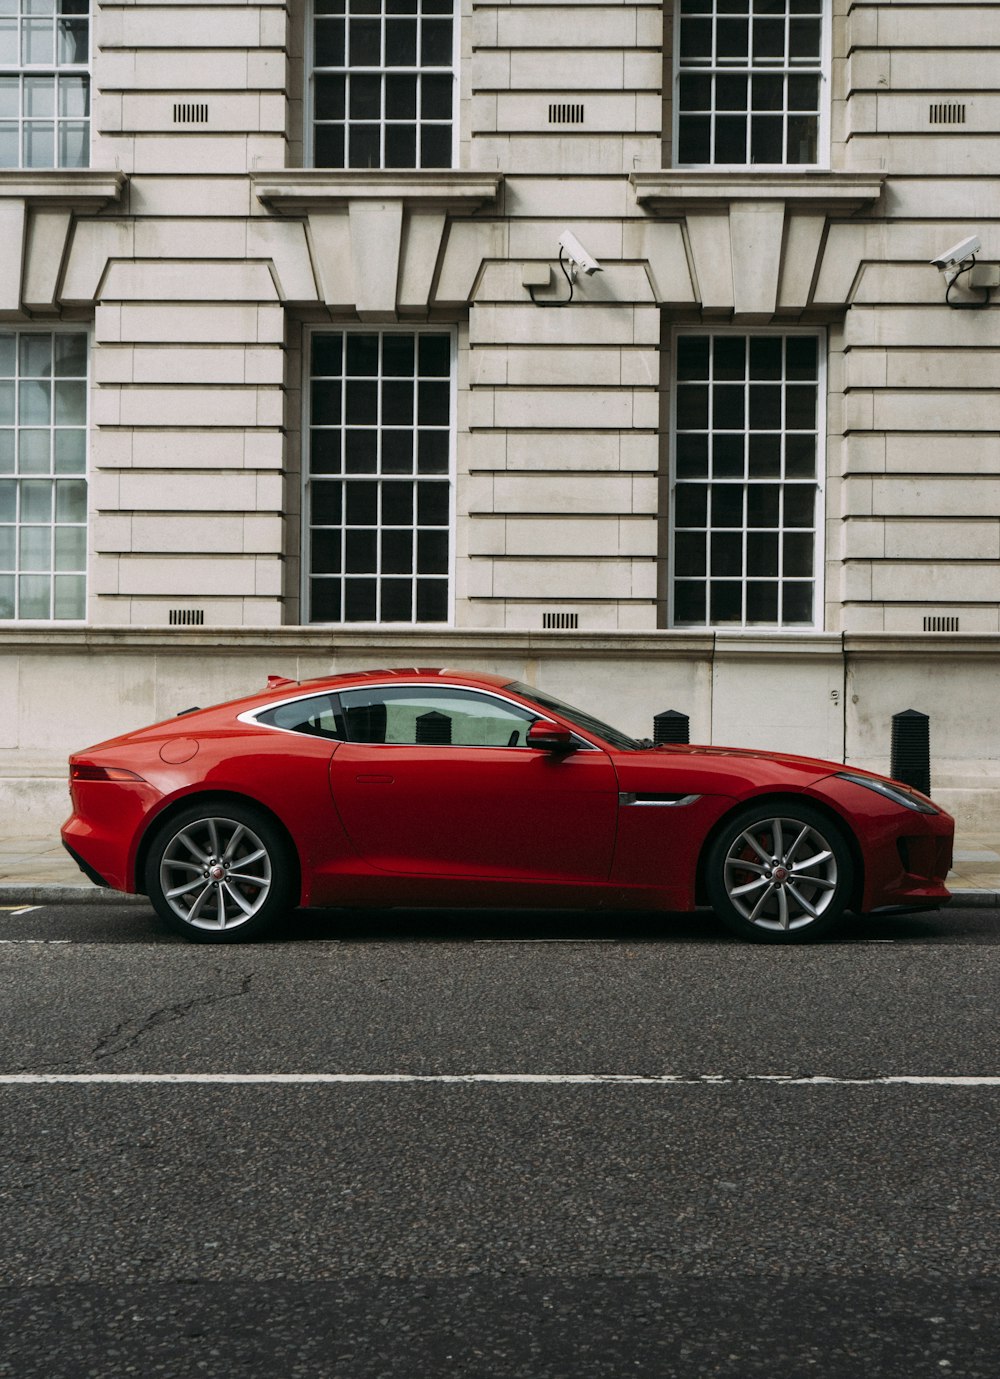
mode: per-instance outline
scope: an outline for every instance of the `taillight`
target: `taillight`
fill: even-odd
[[[134,772],[118,767],[105,767],[84,763],[71,763],[70,770],[70,782],[77,781],[130,782],[142,782],[143,778]]]

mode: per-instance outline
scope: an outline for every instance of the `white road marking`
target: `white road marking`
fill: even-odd
[[[40,939],[24,938],[22,939],[0,939],[0,945],[9,945],[32,944],[38,945],[61,944],[69,944],[73,941],[69,939]]]
[[[798,1086],[887,1086],[904,1085],[954,1087],[1000,1087],[1000,1076],[954,1076],[896,1075],[864,1078],[754,1074],[742,1076],[665,1074],[661,1075],[580,1073],[570,1074],[515,1073],[511,1072],[454,1074],[342,1073],[34,1073],[0,1074],[0,1085],[77,1084],[192,1084],[215,1085],[434,1084],[595,1085],[628,1085],[663,1086],[764,1084]]]

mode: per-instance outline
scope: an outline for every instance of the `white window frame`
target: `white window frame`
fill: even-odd
[[[454,626],[456,602],[456,479],[458,368],[458,330],[453,324],[430,324],[390,326],[330,323],[307,327],[303,333],[300,514],[300,619],[303,625],[337,627],[351,630],[369,628],[445,628]],[[445,620],[423,623],[415,618],[405,621],[367,621],[311,622],[311,511],[310,492],[312,341],[314,336],[335,333],[361,335],[391,335],[446,334],[450,337],[448,463],[447,475],[441,474],[440,481],[448,484],[448,530],[447,611]],[[346,522],[342,517],[341,530],[347,532]],[[374,577],[383,578],[380,569]]]
[[[93,126],[93,85],[91,72],[94,16],[90,5],[87,14],[87,57],[84,63],[62,64],[58,61],[58,12],[51,15],[27,14],[26,0],[20,0],[15,15],[3,17],[15,20],[19,46],[18,62],[0,64],[0,78],[17,78],[19,86],[18,97],[17,136],[18,159],[14,165],[0,165],[9,169],[62,171],[68,168],[91,166],[91,146]],[[22,25],[29,17],[34,21],[50,18],[53,26],[54,60],[50,63],[29,64],[23,61],[20,49]],[[24,162],[25,125],[46,123],[52,126],[53,160],[50,164]],[[86,116],[59,116],[59,80],[63,77],[85,78],[88,108]],[[51,117],[28,117],[25,108],[25,80],[33,78],[51,78],[53,89],[53,112]],[[81,123],[85,124],[84,145],[87,154],[83,164],[61,163],[59,159],[59,133],[61,125]],[[84,18],[71,15],[66,18]]]
[[[762,636],[822,630],[825,624],[825,567],[827,435],[828,340],[825,328],[764,327],[720,328],[707,325],[673,328],[671,342],[671,379],[669,417],[668,604],[668,627],[712,631],[751,631]],[[746,339],[764,335],[780,337],[811,337],[817,340],[816,477],[814,519],[813,590],[812,620],[808,623],[760,623],[747,620],[745,614],[747,576],[745,554],[746,522],[742,528],[744,539],[744,571],[742,578],[744,616],[741,622],[712,623],[710,600],[710,548],[707,552],[707,568],[703,578],[706,590],[706,618],[704,623],[678,623],[675,619],[675,587],[677,455],[677,342],[682,336],[727,336]],[[745,414],[744,435],[752,434]],[[779,548],[785,528],[779,528]],[[713,481],[710,475],[706,480],[711,491]],[[788,481],[780,479],[782,487]],[[787,434],[783,425],[781,435]]]
[[[312,0],[307,4],[303,50],[304,58],[304,96],[303,161],[306,168],[315,168],[315,79],[317,71],[315,61],[315,8]],[[453,0],[451,73],[452,77],[452,142],[449,168],[411,169],[431,172],[453,170],[458,167],[460,144],[460,114],[461,106],[459,82],[461,46],[460,42],[461,12],[460,0]],[[412,72],[419,76],[426,71],[436,72],[445,70],[436,68],[396,68],[378,67],[350,68],[345,50],[344,74],[348,74],[353,71],[384,76],[388,72]],[[345,163],[341,169],[325,169],[329,171],[366,171],[359,168],[351,169],[347,163],[347,120],[345,116]],[[383,146],[386,123],[383,115],[379,121]],[[407,169],[381,167],[370,170],[389,172]],[[342,70],[323,68],[323,72]],[[417,124],[417,138],[419,146],[419,124]]]
[[[757,72],[764,75],[795,74],[795,68],[753,68],[749,61],[746,68],[709,66],[703,67],[680,67],[680,48],[681,0],[674,0],[672,103],[672,167],[691,171],[708,170],[719,172],[753,171],[772,172],[777,170],[806,172],[829,168],[831,155],[830,142],[832,36],[832,6],[829,0],[822,0],[821,30],[819,122],[817,138],[817,161],[813,163],[680,163],[679,158],[680,107],[679,90],[681,74],[701,73],[708,75],[729,74],[750,76]]]
[[[78,627],[86,624],[88,601],[90,591],[89,564],[91,553],[91,456],[90,433],[91,428],[92,332],[86,325],[37,325],[24,327],[18,324],[7,326],[0,324],[0,332],[14,334],[16,340],[25,335],[82,335],[86,342],[87,369],[85,379],[85,458],[83,472],[61,476],[66,479],[83,480],[86,492],[86,514],[83,524],[66,524],[84,527],[84,558],[82,570],[59,572],[54,569],[54,549],[50,562],[49,579],[53,580],[58,573],[82,575],[84,580],[83,615],[78,618],[57,618],[54,613],[55,584],[50,588],[50,605],[53,609],[52,616],[44,619],[13,617],[0,619],[0,626],[8,628],[27,628]],[[13,525],[15,536],[15,610],[18,603],[17,581],[22,574],[39,574],[47,572],[20,570],[18,550],[21,523],[16,519]],[[0,480],[20,482],[24,479],[49,477],[54,483],[59,477],[54,468],[48,474],[28,475],[17,472],[0,474]],[[56,525],[53,508],[53,519],[50,525],[54,533]],[[50,432],[55,430],[54,424],[50,424]],[[19,424],[15,420],[15,431]]]

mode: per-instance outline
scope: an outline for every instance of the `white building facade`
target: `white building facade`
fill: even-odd
[[[1000,730],[994,708],[1000,653],[1000,278],[999,6],[815,0],[680,0],[674,4],[451,0],[298,0],[290,4],[5,0],[0,10],[0,814],[6,834],[45,835],[66,811],[66,752],[133,726],[258,688],[270,672],[302,677],[357,667],[422,664],[509,671],[645,736],[664,708],[689,714],[692,740],[787,749],[887,770],[892,714],[912,707],[930,715],[933,790],[968,829],[999,823]],[[601,268],[578,272],[559,241],[569,231]],[[930,263],[947,247],[977,240],[945,274]]]

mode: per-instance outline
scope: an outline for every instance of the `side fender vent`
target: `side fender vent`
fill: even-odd
[[[543,630],[576,630],[579,625],[579,614],[574,612],[544,612],[543,617]]]
[[[204,626],[205,615],[203,609],[169,609],[169,626]]]
[[[928,615],[923,617],[923,632],[958,632],[960,628],[960,618],[956,615]]]

